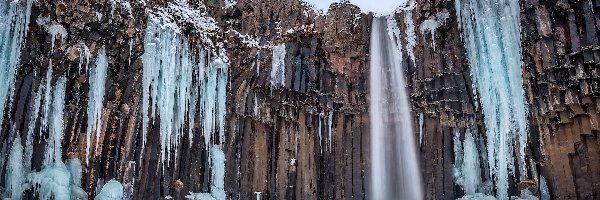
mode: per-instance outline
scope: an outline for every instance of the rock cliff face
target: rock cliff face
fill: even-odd
[[[348,3],[333,3],[325,16],[299,0],[189,0],[186,5],[209,16],[219,28],[208,32],[180,15],[173,21],[192,47],[203,47],[211,52],[226,51],[229,60],[224,137],[222,148],[225,155],[224,189],[228,199],[368,199],[369,148],[368,77],[370,28],[373,14],[361,13],[359,8]],[[65,75],[66,81],[62,158],[79,158],[83,164],[81,187],[92,198],[98,194],[103,184],[114,178],[125,186],[125,197],[137,199],[183,199],[191,193],[213,193],[210,147],[202,132],[204,125],[198,118],[182,128],[192,130],[192,137],[180,136],[180,148],[165,153],[173,157],[168,162],[161,161],[160,116],[148,127],[144,146],[142,101],[144,35],[151,16],[183,1],[148,1],[100,0],[56,1],[38,0],[33,3],[29,28],[22,51],[11,100],[6,107],[0,136],[1,154],[0,186],[6,188],[8,152],[18,136],[26,147],[27,132],[34,131],[33,144],[32,171],[41,171],[44,160],[48,134],[40,121],[31,121],[40,85],[46,84],[48,69],[53,68],[50,78],[52,85]],[[521,29],[524,85],[529,109],[528,177],[537,180],[540,175],[546,178],[551,196],[556,199],[600,199],[600,135],[600,105],[598,101],[600,78],[598,38],[600,1],[550,1],[522,0],[521,5]],[[476,140],[485,140],[482,110],[475,95],[454,1],[436,1],[416,0],[414,10],[398,12],[395,17],[401,30],[414,30],[415,42],[409,37],[401,38],[403,44],[414,45],[414,52],[404,51],[403,55],[414,119],[414,131],[418,135],[426,199],[456,199],[466,194],[455,180],[455,137],[464,138],[467,130],[482,136]],[[96,56],[102,47],[107,51],[108,67],[97,142],[92,136],[91,151],[87,153],[88,103],[90,99],[89,69],[96,61]],[[538,181],[511,178],[509,194],[519,196],[521,189],[528,188],[538,195]],[[280,82],[273,83],[271,76],[277,63],[283,64]],[[66,34],[50,34],[52,25],[62,25]],[[423,25],[426,20],[437,20],[438,26],[429,30]],[[274,56],[276,46],[285,47],[282,55]],[[27,192],[24,199],[36,199],[35,193]],[[86,58],[86,47],[92,57]]]
[[[599,92],[599,73],[598,30],[600,26],[598,12],[599,2],[563,1],[523,1],[522,30],[525,86],[527,90],[530,104],[530,120],[532,135],[535,142],[532,148],[538,161],[540,172],[548,181],[549,187],[555,199],[600,199],[600,177],[594,172],[600,170],[600,142],[598,135],[600,129],[599,106],[598,98]]]

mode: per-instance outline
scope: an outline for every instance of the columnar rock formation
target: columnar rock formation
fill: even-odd
[[[89,0],[67,1],[37,0],[32,3],[30,21],[21,50],[12,96],[6,98],[0,137],[0,194],[6,192],[9,158],[16,141],[21,143],[24,155],[33,152],[30,161],[25,161],[26,173],[42,171],[50,132],[44,126],[45,101],[50,100],[43,88],[50,88],[65,79],[64,131],[62,138],[62,160],[81,160],[81,187],[91,199],[98,194],[109,195],[109,186],[124,190],[124,198],[146,199],[198,197],[216,191],[213,145],[221,144],[225,159],[224,189],[229,199],[363,199],[368,197],[369,171],[369,37],[373,14],[361,13],[359,8],[348,3],[333,3],[325,15],[299,0],[197,0],[181,1]],[[545,177],[551,197],[558,199],[600,199],[600,105],[598,101],[600,78],[598,38],[600,1],[553,1],[521,0],[521,32],[524,86],[528,104],[529,138],[525,152],[527,180],[509,177],[509,195],[519,195],[524,188],[539,196],[539,177]],[[471,136],[479,148],[485,148],[486,134],[483,112],[475,91],[454,1],[436,1],[416,0],[414,9],[400,10],[394,15],[402,34],[403,58],[412,107],[415,136],[418,140],[426,199],[455,199],[469,193],[454,167],[460,161],[455,154],[455,146]],[[151,16],[159,13],[173,14],[172,22],[161,24],[162,29],[177,26],[177,33],[186,38],[191,55],[200,55],[203,48],[212,59],[224,52],[229,60],[225,105],[224,141],[206,136],[200,105],[187,111],[197,112],[196,119],[185,115],[182,130],[191,130],[192,135],[174,136],[180,146],[162,152],[160,113],[149,120],[144,135],[143,93],[145,35]],[[104,80],[89,72],[103,64],[99,55],[106,54],[107,76]],[[480,161],[482,184],[490,175],[485,169],[488,162]],[[212,19],[216,28],[198,26],[206,21],[184,19]],[[39,198],[35,192],[25,192],[23,199]],[[98,91],[90,92],[90,87],[102,91],[104,97],[98,100]],[[90,118],[91,110],[100,114]]]

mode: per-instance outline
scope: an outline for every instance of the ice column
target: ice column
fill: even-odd
[[[25,169],[23,166],[23,148],[19,134],[18,133],[13,141],[13,144],[9,154],[7,166],[7,172],[5,176],[5,182],[6,192],[8,195],[9,199],[21,199],[24,191],[26,182]]]
[[[15,77],[20,60],[20,52],[27,32],[31,9],[32,0],[27,0],[26,2],[20,1],[2,0],[4,1],[0,1],[0,113],[4,113],[4,109],[7,103],[10,103],[9,99],[14,89]],[[0,124],[3,120],[3,115],[0,114]]]
[[[49,119],[50,119],[48,128],[49,136],[47,140],[46,152],[43,166],[47,166],[51,163],[56,162],[62,162],[62,139],[64,128],[63,118],[64,114],[64,102],[66,86],[66,78],[63,76],[58,80],[53,88],[52,102]]]
[[[108,65],[108,60],[104,48],[99,48],[96,60],[96,66],[90,70],[89,85],[89,95],[87,113],[86,145],[86,164],[89,164],[89,160],[91,141],[91,137],[94,132],[95,134],[95,139],[96,143],[95,147],[97,147],[100,139],[101,120],[103,105],[103,101],[105,89],[106,80]]]
[[[527,110],[523,87],[521,61],[519,14],[519,0],[466,0],[462,2],[458,0],[455,5],[462,30],[468,58],[471,68],[471,75],[481,103],[486,131],[488,162],[493,180],[495,181],[496,197],[500,199],[508,199],[509,178],[515,174],[515,154],[519,169],[520,179],[526,178],[525,153],[525,147],[527,143]]]
[[[479,157],[480,155],[477,147],[475,138],[470,129],[466,129],[464,143],[461,142],[460,137],[460,133],[457,128],[454,133],[454,140],[455,162],[454,174],[457,184],[461,185],[466,195],[472,195],[476,194],[481,183],[480,161]]]

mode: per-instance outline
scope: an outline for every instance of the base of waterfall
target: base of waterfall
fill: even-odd
[[[477,194],[469,195],[456,199],[459,200],[501,200],[495,197],[480,193],[475,193]],[[529,190],[525,189],[521,191],[521,196],[514,196],[509,199],[516,200],[539,200],[537,197],[532,194]]]

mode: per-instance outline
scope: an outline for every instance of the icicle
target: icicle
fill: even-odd
[[[7,171],[5,175],[6,192],[9,196],[8,195],[9,199],[22,199],[23,192],[27,189],[26,183],[25,170],[23,160],[23,148],[19,134],[18,133],[13,141],[13,144],[9,154],[7,166]]]
[[[89,84],[89,97],[88,101],[87,114],[86,145],[86,165],[89,165],[89,160],[91,141],[91,137],[94,132],[96,144],[95,145],[96,149],[100,140],[100,135],[102,124],[101,118],[102,114],[103,104],[105,89],[106,79],[108,67],[108,60],[104,48],[99,48],[96,60],[96,66],[90,71]]]
[[[48,129],[49,135],[48,142],[46,148],[46,152],[43,164],[43,166],[47,166],[54,162],[62,162],[62,139],[64,128],[63,118],[64,114],[64,108],[66,84],[66,79],[63,75],[57,82],[53,89],[51,116],[50,118],[51,120]]]
[[[37,92],[34,92],[35,96],[34,105],[30,114],[28,124],[26,144],[25,149],[25,156],[24,165],[26,169],[28,172],[32,170],[31,165],[33,154],[33,135],[37,121],[37,120],[39,113],[41,101],[42,96],[41,95],[43,91],[44,85],[40,84],[38,89]]]
[[[211,148],[210,152],[211,160],[211,169],[212,173],[211,180],[211,195],[216,199],[221,200],[225,200],[226,196],[224,188],[225,166],[225,154],[220,148],[216,146]]]
[[[62,25],[58,24],[54,24],[47,27],[47,31],[50,33],[51,37],[51,52],[53,52],[55,44],[57,37],[60,37],[61,41],[62,44],[68,35],[66,30]]]
[[[424,116],[422,112],[420,113],[419,114],[419,145],[421,148],[422,144],[423,132],[424,120]]]
[[[124,189],[123,185],[119,182],[113,179],[108,182],[104,185],[103,185],[102,189],[98,195],[93,199],[97,200],[122,200],[124,195]]]
[[[455,155],[455,177],[457,184],[461,185],[466,195],[472,195],[476,194],[481,183],[480,163],[479,154],[475,140],[474,136],[472,134],[470,129],[466,129],[464,142],[461,146],[460,134],[456,128],[454,135]]]
[[[332,136],[333,120],[333,111],[330,111],[328,117],[328,146],[331,151],[332,145]]]
[[[318,131],[317,129],[318,134],[319,144],[320,153],[322,154],[323,149],[322,136],[322,119],[321,115],[318,115],[317,124],[318,122],[317,128],[318,126]]]
[[[271,75],[271,79],[270,81],[272,86],[285,86],[285,63],[286,49],[285,44],[279,44],[273,48]]]
[[[89,49],[85,43],[84,42],[80,42],[79,46],[81,53],[80,52],[79,65],[78,67],[79,71],[77,72],[81,73],[81,68],[85,59],[85,71],[87,71],[88,70],[89,62],[91,58],[91,54]]]
[[[41,136],[43,131],[48,129],[48,121],[50,118],[50,111],[52,99],[51,93],[52,91],[51,84],[51,80],[53,72],[52,60],[49,60],[49,64],[46,76],[45,84],[44,89],[44,94],[43,113],[43,117],[41,122],[41,126],[39,135]]]
[[[421,34],[424,35],[425,33],[425,32],[429,31],[431,35],[432,41],[433,50],[435,51],[436,46],[435,41],[435,33],[436,29],[441,25],[434,19],[428,19],[424,21],[423,21],[420,27]]]
[[[195,62],[190,52],[187,40],[169,28],[161,28],[158,21],[151,20],[147,28],[144,42],[145,46],[143,76],[143,100],[142,104],[143,114],[142,139],[145,144],[148,124],[155,118],[156,111],[160,117],[160,129],[161,157],[162,161],[170,162],[171,147],[175,147],[175,153],[179,152],[179,142],[184,132],[184,125],[187,115],[188,123],[187,133],[191,143],[197,103],[200,103],[200,112],[203,118],[203,132],[205,139],[205,146],[209,148],[212,134],[218,132],[218,138],[214,138],[220,144],[224,142],[226,103],[226,89],[228,82],[228,59],[222,50],[214,59],[204,57],[205,52],[201,50],[199,62]],[[196,81],[193,86],[194,73]]]
[[[408,10],[404,12],[404,22],[406,27],[405,31],[407,43],[406,47],[408,55],[413,62],[413,65],[416,65],[416,59],[414,53],[414,49],[416,46],[416,41],[415,26],[414,26],[412,10]]]
[[[488,164],[495,183],[496,194],[498,199],[508,199],[509,175],[514,175],[515,167],[515,159],[518,163],[520,179],[527,178],[525,159],[525,148],[527,144],[527,110],[523,87],[521,63],[519,9],[519,2],[514,0],[501,3],[490,0],[469,0],[456,3],[457,13],[462,30],[474,86],[477,90],[482,107],[486,132]],[[512,155],[517,155],[516,160]]]
[[[4,113],[4,109],[10,98],[12,102],[12,94],[14,89],[16,72],[20,62],[20,52],[22,48],[28,28],[29,18],[31,10],[32,0],[27,0],[23,5],[22,1],[6,0],[0,2],[0,28],[0,66],[2,66],[2,70],[0,70],[0,113]],[[0,124],[3,120],[3,115],[0,115]]]
[[[539,182],[539,186],[540,200],[550,200],[551,198],[549,190],[544,176],[540,176]]]
[[[129,44],[129,51],[128,62],[128,66],[131,66],[131,60],[133,47],[134,43],[134,39],[130,39]]]
[[[156,111],[158,111],[160,118],[160,129],[161,161],[165,160],[170,161],[170,157],[171,147],[174,146],[177,152],[180,139],[183,132],[184,117],[188,110],[189,91],[191,88],[193,72],[193,64],[188,45],[187,39],[177,34],[173,30],[166,28],[161,28],[158,22],[150,21],[146,30],[146,35],[144,41],[145,52],[143,58],[144,65],[143,70],[143,141],[144,145],[146,141],[147,128],[150,118],[154,118]],[[148,113],[148,109],[151,109],[152,113]]]

